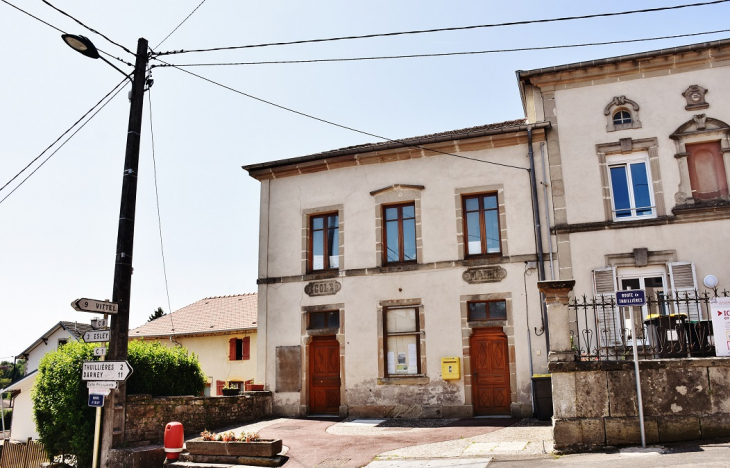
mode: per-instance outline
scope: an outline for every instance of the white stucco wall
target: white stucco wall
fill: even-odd
[[[42,357],[47,353],[58,349],[58,339],[75,340],[75,338],[67,331],[60,326],[57,330],[47,337],[47,343],[41,342],[32,350],[30,352],[27,360],[26,369],[26,374],[34,370],[38,369],[39,363]]]
[[[29,377],[17,385],[14,389],[19,389],[20,393],[14,398],[13,406],[14,404],[10,438],[17,440],[25,441],[29,438],[37,439],[38,435],[33,417],[33,406],[31,398],[31,390],[35,382],[37,373]]]

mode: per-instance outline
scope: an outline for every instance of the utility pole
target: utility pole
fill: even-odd
[[[118,303],[119,311],[111,320],[108,360],[126,360],[127,356],[133,250],[138,168],[145,83],[148,60],[148,41],[141,37],[138,42],[132,88],[124,168],[113,286],[112,302]],[[108,468],[110,448],[121,446],[124,437],[126,413],[126,382],[119,382],[118,388],[112,391],[107,400],[102,429],[101,456],[101,468]]]

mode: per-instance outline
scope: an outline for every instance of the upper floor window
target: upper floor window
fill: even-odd
[[[310,236],[309,263],[311,271],[337,269],[339,268],[339,216],[336,212],[329,214],[310,216]]]
[[[250,337],[247,336],[243,338],[231,338],[229,341],[229,361],[240,360],[250,360]]]
[[[383,236],[384,251],[385,259],[384,263],[395,263],[414,262],[417,260],[416,237],[416,228],[415,205],[414,203],[391,206],[387,206],[383,208],[384,227]]]
[[[497,194],[480,194],[482,195],[466,196],[463,197],[464,228],[467,238],[465,243],[466,247],[466,256],[470,256],[500,253],[500,236],[499,215]]]
[[[688,154],[688,169],[692,193],[692,197],[698,200],[710,200],[728,196],[728,183],[721,148],[720,141],[686,144],[686,150]]]
[[[625,110],[619,110],[618,112],[614,113],[613,117],[613,121],[614,125],[629,124],[633,121],[630,113]]]
[[[648,168],[648,162],[644,156],[627,160],[616,160],[608,162],[614,220],[625,220],[638,219],[655,215],[652,197],[652,191],[649,185],[650,178]]]

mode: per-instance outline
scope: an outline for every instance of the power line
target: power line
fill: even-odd
[[[202,0],[200,4],[177,26],[156,46],[155,45],[155,49],[159,47],[163,43],[187,21],[203,4],[207,0]]]
[[[192,72],[167,63],[159,59],[155,59],[181,71],[218,86],[241,95],[295,114],[337,127],[390,142],[402,144],[402,145],[440,154],[449,155],[455,157],[479,162],[494,165],[529,171],[528,168],[477,159],[433,149],[426,148],[422,146],[410,143],[404,140],[392,139],[375,134],[360,130],[341,124],[340,124],[280,105],[252,95],[220,83]]]
[[[109,42],[121,48],[130,54],[134,56],[136,55],[134,53],[124,46],[116,42],[109,38],[105,35],[98,31],[86,25],[71,15],[64,11],[56,7],[46,0],[41,0],[46,4],[55,10],[73,20],[77,23],[83,27],[107,40]]]
[[[114,92],[102,106],[100,107],[77,129],[37,167],[20,182],[13,190],[0,200],[0,204],[4,202],[9,197],[46,163],[54,155],[98,114],[120,91],[125,88],[122,85],[126,82],[126,78],[116,85],[112,92]]]
[[[174,324],[172,316],[172,310],[170,300],[165,258],[161,222],[157,175],[154,138],[152,109],[151,88],[148,88],[148,95],[150,123],[151,143],[152,151],[153,171],[158,222],[158,228],[160,240],[161,255],[163,268],[163,272],[165,284],[170,322],[171,322],[171,330],[173,337],[173,342],[175,337]]]
[[[63,34],[66,34],[66,32],[59,28],[39,18],[9,2],[6,0],[0,0],[4,3],[29,16]],[[132,66],[132,64],[122,59],[104,51],[104,50],[97,48],[98,51],[127,65]]]
[[[71,126],[64,132],[52,143],[37,156],[32,160],[20,171],[1,187],[0,188],[0,192],[4,189],[17,178],[59,141],[67,134],[87,116],[92,112],[123,83],[127,80],[125,78],[100,100]]]
[[[725,3],[730,0],[714,0],[705,2],[636,10],[617,12],[553,18],[478,25],[442,28],[362,35],[292,41],[238,46],[233,46],[203,49],[177,50],[157,53],[154,55],[158,56],[187,53],[243,49],[287,45],[328,42],[383,37],[388,37],[439,32],[466,30],[545,23],[604,17],[608,17],[672,10]]]
[[[714,31],[648,38],[599,42],[562,45],[518,48],[508,49],[498,49],[479,51],[471,51],[444,53],[422,54],[347,58],[323,59],[278,61],[241,62],[176,64],[173,66],[180,67],[221,66],[256,65],[281,64],[299,64],[308,63],[341,62],[361,61],[391,59],[419,58],[453,56],[501,53],[529,51],[572,48],[642,42],[662,40],[730,32],[730,29]],[[166,67],[174,65],[154,65],[152,67]]]

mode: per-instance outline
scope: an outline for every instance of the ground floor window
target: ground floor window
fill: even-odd
[[[390,307],[384,309],[384,351],[386,358],[385,376],[421,375],[420,350],[421,330],[418,305],[410,307]]]

